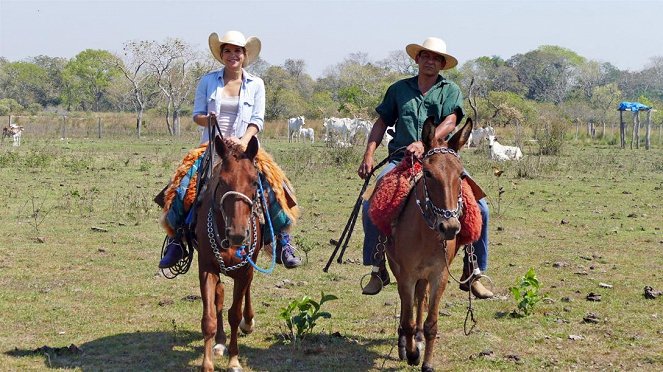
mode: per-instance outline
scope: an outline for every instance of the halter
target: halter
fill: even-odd
[[[416,187],[415,190],[415,200],[421,211],[423,217],[430,229],[435,230],[436,221],[441,218],[445,220],[453,218],[457,218],[461,215],[462,209],[462,183],[459,192],[457,205],[456,209],[452,210],[438,207],[434,204],[430,198],[426,181],[426,177],[422,177],[423,179],[424,199],[423,204],[416,193]],[[420,162],[436,154],[450,154],[460,159],[459,154],[454,150],[444,147],[438,147],[430,149],[422,158]]]
[[[225,264],[220,252],[220,248],[224,250],[230,248],[230,242],[225,238],[222,239],[218,230],[218,225],[214,216],[215,203],[209,207],[207,222],[207,228],[208,238],[214,255],[220,268],[221,273],[226,274],[230,271],[238,269],[246,265],[248,259],[242,259],[238,264],[228,267]],[[225,226],[230,226],[230,222],[223,208],[223,203],[227,197],[232,196],[238,197],[245,202],[251,207],[251,213],[249,218],[252,232],[251,241],[249,248],[248,253],[242,254],[246,245],[242,245],[237,251],[238,258],[243,258],[252,256],[258,243],[256,217],[257,213],[254,208],[257,204],[254,199],[250,198],[243,193],[231,190],[224,193],[219,202],[219,207]],[[216,195],[221,183],[217,183],[213,197],[217,201]]]

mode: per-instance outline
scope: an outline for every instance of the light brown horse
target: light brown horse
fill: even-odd
[[[390,267],[396,277],[401,304],[401,311],[398,342],[400,359],[406,359],[410,365],[418,365],[420,361],[421,344],[425,336],[425,350],[422,367],[422,371],[433,371],[431,363],[438,327],[438,315],[439,303],[446,286],[449,273],[449,266],[460,248],[456,242],[456,236],[460,229],[459,216],[462,210],[460,194],[461,190],[461,173],[464,168],[457,153],[467,141],[472,129],[472,123],[469,118],[464,127],[455,133],[448,143],[434,138],[434,126],[432,118],[427,118],[422,131],[425,154],[421,160],[423,175],[417,182],[398,220],[393,227],[393,244],[388,244],[386,250]],[[428,292],[427,316],[424,323],[425,296]],[[417,305],[416,323],[414,317],[414,309]]]
[[[257,209],[259,203],[257,188],[259,175],[254,160],[258,150],[258,140],[253,136],[244,152],[234,144],[217,136],[214,141],[214,154],[221,160],[215,164],[206,189],[202,195],[202,202],[197,212],[196,236],[197,236],[199,276],[203,307],[203,314],[201,323],[204,340],[204,353],[202,371],[214,371],[213,355],[224,355],[226,351],[226,336],[223,325],[224,284],[220,277],[221,273],[234,280],[232,304],[228,311],[228,320],[230,327],[230,342],[227,350],[229,355],[228,369],[233,372],[242,370],[238,356],[238,327],[245,333],[252,333],[254,325],[254,312],[251,301],[250,290],[254,269],[245,257],[237,256],[248,255],[255,263],[262,244],[262,240]]]

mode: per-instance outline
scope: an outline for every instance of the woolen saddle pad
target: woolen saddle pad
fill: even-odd
[[[369,201],[369,217],[383,235],[391,237],[392,229],[392,223],[396,221],[402,210],[405,202],[413,187],[415,178],[421,171],[421,164],[417,162],[412,166],[410,158],[405,158],[390,172],[385,175],[379,180]],[[463,203],[463,212],[460,218],[461,230],[457,236],[458,244],[468,244],[478,240],[481,232],[482,222],[480,211],[474,195],[468,181],[463,178],[461,192]]]

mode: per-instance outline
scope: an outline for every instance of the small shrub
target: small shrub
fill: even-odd
[[[43,107],[38,103],[30,103],[26,108],[26,110],[29,114],[33,116],[36,115],[43,110]]]
[[[295,345],[307,336],[306,335],[311,333],[319,318],[332,318],[329,312],[320,311],[321,306],[328,301],[335,300],[338,298],[332,294],[326,295],[321,291],[321,298],[319,302],[312,300],[309,296],[305,296],[300,300],[294,300],[286,307],[281,309],[279,317],[284,320],[289,331],[289,338]]]
[[[531,314],[535,306],[541,299],[539,293],[540,283],[533,268],[530,268],[526,274],[518,280],[516,286],[510,288],[510,290],[516,300],[518,308],[523,314],[527,316]]]
[[[24,156],[23,162],[26,167],[33,168],[45,168],[49,166],[53,160],[53,156],[49,154],[43,152],[35,151],[31,151]]]

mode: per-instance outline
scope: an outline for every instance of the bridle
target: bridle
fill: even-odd
[[[245,258],[252,256],[258,243],[258,230],[256,220],[257,213],[256,208],[259,204],[257,201],[258,195],[257,191],[253,199],[242,193],[237,191],[230,190],[225,192],[222,196],[218,204],[218,210],[222,217],[226,227],[230,226],[230,221],[223,207],[224,200],[229,197],[235,197],[247,203],[251,209],[249,220],[252,233],[248,251],[239,255],[240,251],[244,251],[247,245],[242,245],[238,251],[238,258]],[[226,268],[220,249],[227,250],[231,246],[226,236],[222,238],[218,230],[218,224],[215,217],[216,203],[212,203],[208,211],[207,222],[207,228],[208,238],[214,255],[220,268],[221,273],[226,274],[230,271],[238,269],[246,265],[248,261],[247,259],[242,259],[239,263]],[[221,184],[219,181],[213,193],[213,200],[217,201],[217,194]]]
[[[435,230],[436,222],[441,219],[447,220],[460,217],[462,210],[462,182],[459,192],[457,206],[454,210],[437,207],[430,198],[426,181],[426,176],[423,177],[423,186],[424,198],[422,203],[415,189],[415,200],[420,209],[422,216],[430,229]],[[419,161],[423,163],[424,160],[436,154],[450,154],[460,159],[459,153],[449,148],[443,147],[437,147],[429,150]]]

